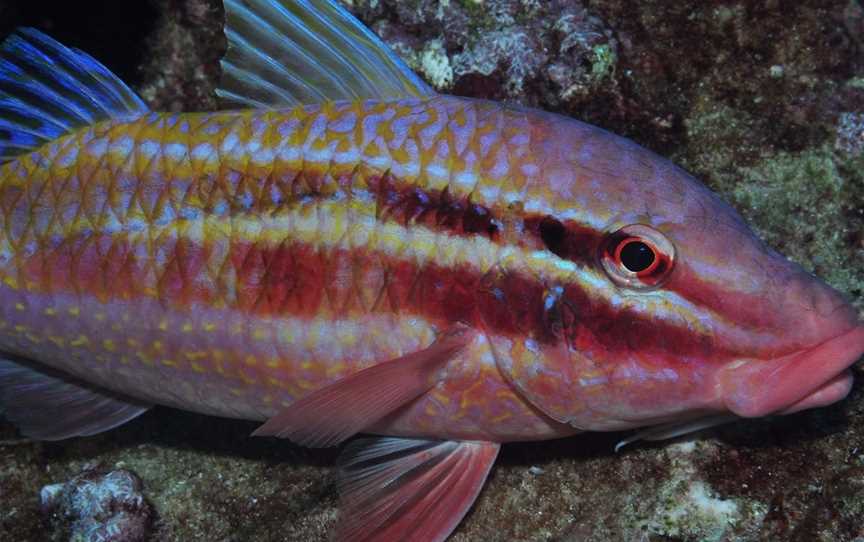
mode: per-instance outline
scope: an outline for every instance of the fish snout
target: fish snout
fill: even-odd
[[[767,281],[764,285],[768,293],[764,309],[767,321],[773,321],[774,334],[776,338],[772,347],[757,358],[776,357],[809,349],[841,335],[860,325],[858,312],[845,296],[795,264],[778,255],[777,266],[773,269],[776,279]]]
[[[732,412],[743,417],[757,417],[772,414],[787,414],[811,408],[826,406],[844,398],[851,389],[853,377],[849,369],[864,353],[864,323],[858,322],[849,329],[812,347],[773,359],[738,360],[720,370],[718,384],[723,403]]]
[[[735,414],[745,417],[755,417],[773,414],[785,414],[828,405],[844,398],[850,391],[853,379],[850,368],[864,353],[864,323],[859,318],[857,310],[840,293],[794,264],[778,259],[777,277],[782,277],[773,284],[773,301],[767,309],[773,312],[776,324],[774,346],[760,351],[757,355],[733,361],[719,371],[719,388],[723,404]]]

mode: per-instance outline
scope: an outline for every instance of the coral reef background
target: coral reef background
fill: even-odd
[[[684,166],[731,202],[769,243],[849,295],[864,309],[864,4],[859,0],[733,0],[668,2],[663,0],[354,0],[345,3],[441,92],[521,103],[570,115],[629,137]],[[595,541],[618,540],[669,541],[734,540],[864,541],[864,388],[860,363],[851,399],[830,408],[778,419],[740,422],[683,442],[635,445],[617,454],[611,450],[621,434],[591,434],[556,442],[508,445],[477,504],[454,536],[454,541]],[[96,437],[57,443],[22,442],[8,423],[0,422],[0,540],[67,540],[74,518],[56,506],[40,506],[40,489],[49,484],[80,479],[81,471],[129,469],[142,480],[147,528],[112,540],[255,541],[324,541],[337,512],[331,468],[336,451],[307,451],[279,441],[247,438],[256,425],[158,408],[126,426]],[[21,24],[38,27],[68,45],[84,49],[130,83],[155,110],[215,109],[214,89],[224,48],[220,0],[155,0],[132,2],[89,0],[74,2],[0,0],[0,38]]]

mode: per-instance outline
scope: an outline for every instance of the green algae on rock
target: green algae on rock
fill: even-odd
[[[855,301],[860,310],[864,310],[864,299],[860,296],[864,289],[864,251],[856,241],[864,229],[864,216],[860,213],[864,205],[864,157],[846,159],[835,156],[832,146],[827,144],[820,148],[815,147],[799,153],[779,153],[748,167],[741,169],[739,173],[745,182],[737,184],[731,191],[733,201],[757,227],[760,234],[769,244],[777,247],[792,259],[803,262],[807,268],[842,290],[856,295]],[[790,216],[795,217],[794,223],[788,220]]]

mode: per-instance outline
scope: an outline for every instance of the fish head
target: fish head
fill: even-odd
[[[844,398],[851,389],[853,379],[850,367],[864,354],[864,327],[855,308],[838,291],[761,242],[734,212],[726,207],[725,225],[699,229],[699,221],[685,221],[668,234],[681,249],[679,261],[664,288],[683,297],[710,316],[713,354],[705,359],[712,369],[708,374],[706,395],[713,408],[721,408],[741,417],[756,417],[774,414],[785,414],[828,405]],[[713,208],[719,213],[726,206],[721,202]],[[700,253],[698,245],[708,250]]]
[[[864,352],[864,328],[855,309],[835,290],[764,244],[731,207],[686,172],[632,142],[583,124],[563,120],[537,152],[545,155],[545,177],[540,182],[554,212],[525,226],[543,259],[554,261],[553,271],[538,272],[534,278],[543,285],[542,325],[525,326],[535,330],[496,349],[500,369],[533,404],[555,419],[585,430],[616,430],[682,421],[725,413],[748,417],[787,413],[830,404],[845,397],[853,383],[850,367]]]
[[[840,293],[760,241],[734,210],[699,185],[690,198],[710,213],[711,218],[697,214],[686,215],[678,224],[655,224],[676,250],[676,263],[660,289],[668,298],[689,306],[705,324],[705,333],[710,345],[698,358],[705,387],[700,394],[706,408],[727,411],[744,418],[786,413],[827,405],[846,397],[852,385],[851,365],[864,353],[864,328],[855,309]]]

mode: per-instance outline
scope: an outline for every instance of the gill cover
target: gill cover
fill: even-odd
[[[481,281],[480,302],[495,309],[485,311],[487,328],[511,329],[515,332],[509,336],[489,334],[492,351],[499,369],[520,394],[547,415],[559,422],[569,423],[581,405],[573,392],[579,377],[577,360],[578,354],[569,349],[567,331],[574,329],[576,314],[564,299],[564,288],[559,285],[538,283],[529,286],[499,264],[491,269]],[[490,318],[498,318],[498,322],[491,322]]]
[[[675,248],[671,239],[653,227],[642,224],[629,224],[598,231],[584,261],[577,264],[555,253],[546,254],[548,258],[557,258],[561,269],[569,270],[554,282],[536,276],[528,284],[504,270],[519,267],[513,264],[495,266],[481,282],[481,303],[497,309],[484,312],[500,320],[484,322],[489,328],[513,330],[506,337],[494,336],[490,341],[499,370],[525,399],[554,420],[585,430],[619,430],[637,426],[641,416],[662,421],[679,403],[675,390],[683,381],[668,360],[674,353],[666,349],[676,338],[662,336],[665,328],[657,325],[652,312],[668,303],[661,288],[674,269]],[[628,269],[629,262],[621,261],[620,246],[626,243],[637,243],[650,251],[650,262],[641,269]],[[646,389],[652,389],[661,396],[651,404],[644,404]],[[686,322],[673,320],[679,332],[695,332],[686,328]]]

